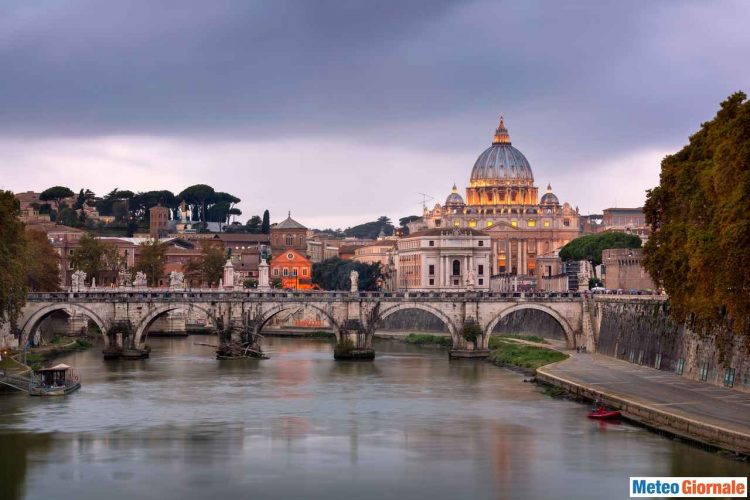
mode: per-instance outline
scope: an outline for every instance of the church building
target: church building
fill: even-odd
[[[491,240],[491,275],[533,276],[537,257],[560,248],[582,234],[579,212],[567,203],[561,203],[549,184],[540,200],[530,164],[524,155],[511,144],[509,133],[502,117],[490,146],[480,154],[472,169],[464,199],[454,185],[443,206],[437,203],[431,211],[425,207],[423,217],[409,224],[410,231],[415,232],[437,228],[466,228],[480,230],[489,235]]]

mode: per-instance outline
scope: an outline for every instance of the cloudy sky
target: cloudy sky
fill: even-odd
[[[423,192],[443,202],[454,180],[463,190],[476,157],[489,145],[500,114],[505,116],[513,144],[527,156],[540,189],[551,183],[557,195],[588,214],[610,206],[641,206],[645,189],[657,184],[660,158],[680,148],[699,125],[713,116],[720,102],[733,91],[750,89],[750,1],[492,1],[409,0],[203,1],[3,0],[0,4],[0,187],[15,191],[38,190],[57,184],[104,194],[114,188],[135,190],[168,189],[178,192],[190,184],[205,183],[241,197],[244,217],[270,209],[274,222],[291,210],[295,218],[309,227],[345,227],[385,214],[394,219],[419,212]]]

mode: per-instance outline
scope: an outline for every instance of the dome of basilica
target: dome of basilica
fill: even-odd
[[[548,184],[547,191],[542,197],[540,201],[540,205],[559,205],[560,203],[558,198],[552,191],[551,184]]]
[[[454,184],[451,192],[447,198],[445,202],[445,207],[461,207],[465,206],[464,200],[458,192],[456,185]]]
[[[492,145],[479,156],[472,170],[471,179],[472,183],[477,181],[518,180],[533,182],[533,174],[529,163],[523,154],[511,145],[508,132],[501,117],[499,125],[494,136]]]

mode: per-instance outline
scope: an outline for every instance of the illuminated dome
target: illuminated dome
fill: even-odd
[[[546,193],[542,197],[540,201],[540,205],[558,205],[560,204],[559,200],[556,195],[552,191],[551,184],[548,184]]]
[[[518,180],[527,181],[533,184],[533,174],[529,163],[523,154],[511,145],[508,132],[501,117],[500,122],[493,139],[492,145],[479,156],[472,170],[471,179],[472,184],[484,181],[495,181]]]
[[[456,185],[454,183],[451,193],[447,198],[445,202],[445,207],[464,207],[465,205],[464,200],[458,192]]]

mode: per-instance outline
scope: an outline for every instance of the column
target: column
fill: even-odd
[[[508,239],[506,243],[506,273],[510,273],[512,268],[512,244],[510,239]]]

